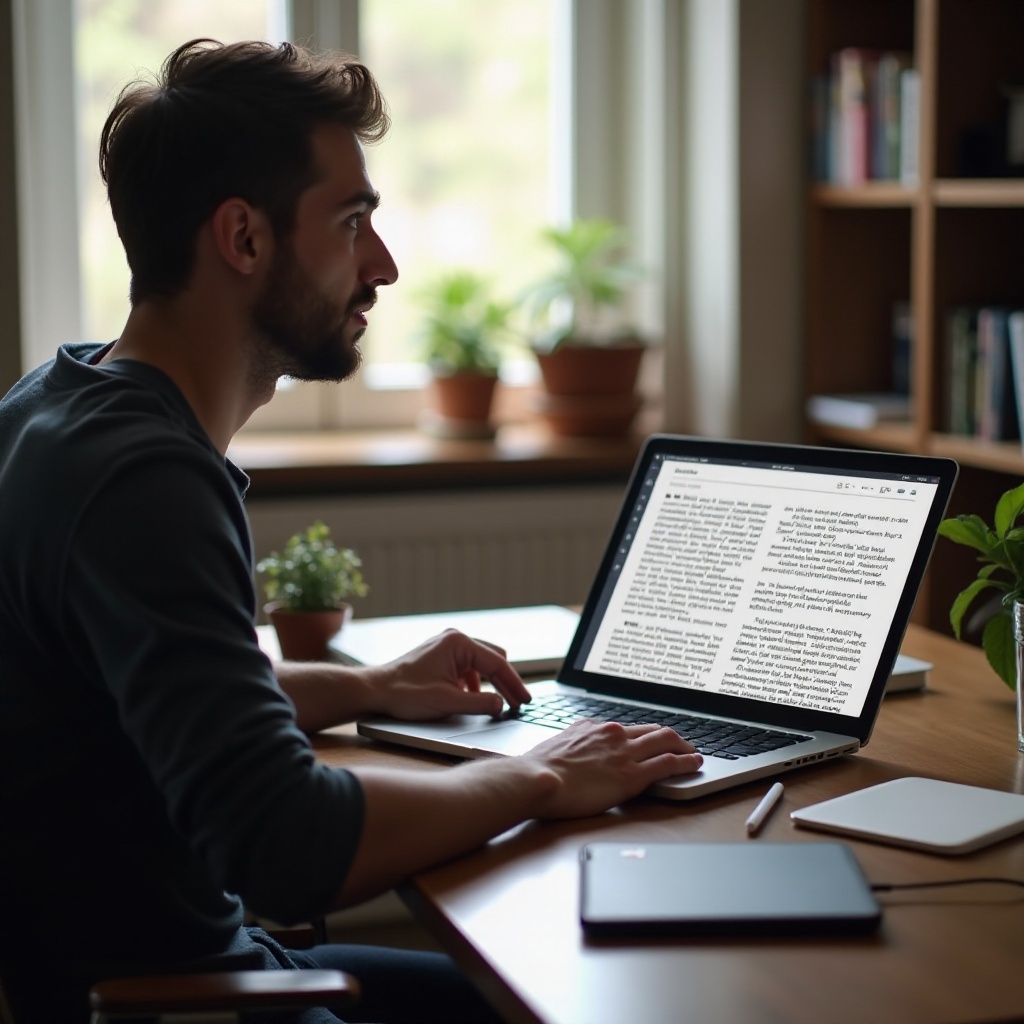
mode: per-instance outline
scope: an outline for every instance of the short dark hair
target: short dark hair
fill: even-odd
[[[277,46],[259,41],[224,44],[211,39],[195,39],[179,47],[164,61],[158,82],[136,81],[123,88],[101,132],[99,163],[112,211],[132,275],[131,303],[174,296],[186,283],[192,269],[198,230],[222,201],[236,195],[266,212],[276,233],[284,236],[292,229],[298,197],[315,179],[311,139],[314,129],[331,122],[349,127],[364,144],[380,140],[391,125],[383,98],[371,72],[357,60],[345,54],[319,55],[288,43]]]

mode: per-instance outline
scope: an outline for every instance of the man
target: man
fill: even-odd
[[[269,663],[257,646],[250,537],[242,503],[246,480],[224,455],[232,436],[273,393],[279,376],[338,381],[353,374],[376,290],[398,278],[395,263],[371,224],[378,201],[366,174],[360,145],[379,139],[389,127],[382,98],[364,66],[261,43],[222,45],[201,39],[173,52],[157,85],[132,84],[121,94],[102,132],[100,164],[132,274],[130,316],[115,343],[64,345],[53,362],[23,379],[0,404],[0,927],[0,975],[19,1022],[85,1020],[87,987],[99,977],[201,963],[254,963],[273,968],[339,966],[359,976],[366,992],[359,1020],[482,1020],[490,1012],[446,960],[327,947],[288,955],[257,930],[242,927],[242,906],[285,924],[382,893],[410,873],[465,852],[524,819],[592,815],[631,797],[658,779],[698,768],[701,757],[671,730],[582,722],[523,757],[483,761],[440,772],[327,769],[314,761],[307,734],[373,712],[418,719],[458,712],[492,714],[530,699],[521,679],[493,649],[451,631],[387,666],[366,669]],[[302,1021],[335,1020],[325,1011],[306,1014]],[[36,974],[48,982],[28,999]]]

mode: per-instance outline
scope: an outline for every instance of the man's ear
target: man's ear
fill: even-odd
[[[211,219],[213,238],[218,253],[228,266],[242,274],[251,275],[272,255],[274,234],[265,214],[240,198],[231,198],[221,203],[214,212]]]

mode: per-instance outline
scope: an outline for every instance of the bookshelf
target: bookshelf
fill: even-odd
[[[944,455],[958,460],[962,472],[950,512],[979,512],[989,517],[997,495],[1024,477],[1024,453],[1020,442],[990,442],[943,432],[947,369],[945,326],[947,309],[959,305],[1003,304],[1024,307],[1024,166],[1012,177],[992,159],[978,163],[977,154],[1005,153],[998,145],[999,126],[1006,126],[1005,86],[1024,84],[1024,0],[807,0],[807,81],[829,71],[833,54],[845,47],[912,52],[919,86],[917,181],[874,181],[848,186],[810,180],[807,188],[805,272],[805,394],[885,391],[892,387],[892,311],[894,303],[909,300],[914,329],[910,377],[914,406],[913,421],[857,430],[806,423],[810,442]],[[948,632],[947,611],[953,595],[974,576],[970,555],[940,540],[915,617],[926,625]]]

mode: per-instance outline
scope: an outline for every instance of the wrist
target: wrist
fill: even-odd
[[[354,688],[357,694],[358,709],[356,713],[359,718],[371,715],[390,715],[393,711],[388,698],[391,692],[395,674],[387,664],[378,666],[364,666],[352,669],[355,682]]]
[[[309,733],[358,719],[382,710],[379,692],[373,681],[374,670],[327,663],[282,662],[275,667],[278,682],[295,707],[297,723],[302,730]]]
[[[539,760],[522,756],[483,759],[467,763],[465,768],[488,773],[501,792],[494,792],[495,798],[508,807],[517,807],[519,811],[518,820],[545,817],[545,811],[556,798],[562,787],[562,779],[556,771]]]

